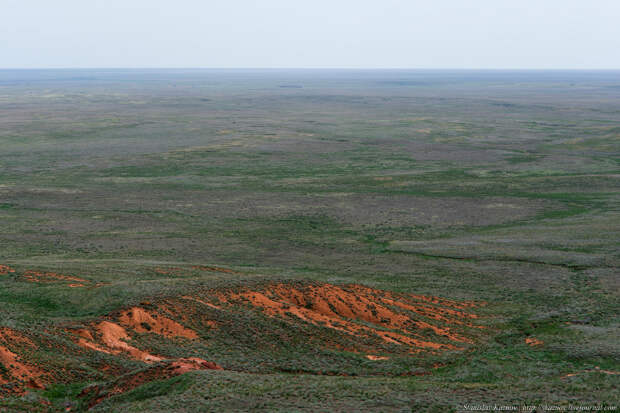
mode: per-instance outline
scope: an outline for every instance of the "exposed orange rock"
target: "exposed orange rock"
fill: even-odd
[[[189,339],[195,339],[199,336],[192,330],[184,327],[175,321],[155,313],[151,313],[139,307],[135,307],[122,313],[119,318],[120,324],[130,327],[134,330],[141,333],[152,332],[169,338],[176,337],[183,337]]]
[[[484,326],[475,325],[470,322],[464,321],[461,319],[474,319],[478,318],[477,315],[449,309],[441,307],[434,307],[424,304],[418,304],[412,305],[389,298],[383,298],[382,301],[387,304],[407,310],[432,319],[444,322],[448,324],[453,324],[464,325],[473,328],[484,329]],[[455,341],[467,340],[462,338]]]
[[[91,332],[87,329],[81,329],[73,331],[75,334],[85,339],[92,341],[94,341],[94,339]]]
[[[103,388],[99,386],[92,386],[85,389],[80,396],[89,399],[91,407],[99,403],[108,397],[128,391],[150,381],[168,378],[196,370],[224,370],[217,363],[194,357],[166,360],[162,357],[156,356],[135,347],[129,344],[130,338],[128,333],[122,326],[110,321],[102,321],[93,327],[100,337],[102,345],[96,343],[95,336],[87,329],[74,330],[73,333],[78,336],[77,344],[88,349],[109,354],[127,354],[131,357],[149,364],[163,362],[149,369],[139,372],[134,375],[125,376],[119,381],[115,382],[111,388]],[[124,313],[121,317],[130,327],[139,326],[146,322],[154,323],[155,321],[164,323],[163,335],[167,336],[176,337],[177,333],[172,333],[170,327],[183,327],[168,319],[169,323],[164,322],[164,317],[159,316],[157,319],[143,309],[133,308]],[[187,335],[187,331],[182,329],[177,331]]]
[[[111,354],[124,354],[147,363],[161,361],[166,358],[138,348],[131,340],[131,332],[157,334],[170,339],[183,338],[191,340],[200,339],[196,331],[182,325],[187,324],[216,327],[217,322],[205,319],[200,307],[189,305],[190,300],[220,312],[232,312],[247,311],[247,306],[255,307],[268,316],[282,319],[292,324],[306,323],[340,332],[342,338],[326,339],[324,346],[365,354],[373,351],[407,353],[457,351],[475,343],[477,335],[470,328],[482,328],[474,323],[480,317],[463,308],[473,308],[478,304],[470,303],[462,304],[441,298],[392,293],[358,285],[337,286],[328,284],[274,283],[254,288],[204,291],[200,296],[185,296],[169,299],[156,305],[149,302],[122,311],[115,317],[72,332],[77,336],[75,342],[82,347],[91,350]]]
[[[213,305],[202,300],[185,297],[181,297],[182,301],[176,299],[168,301],[165,305],[160,306],[159,309],[167,314],[174,319],[186,323],[199,322],[201,327],[206,327],[213,329],[218,327],[218,322],[207,318],[209,316],[200,311],[193,313],[189,310],[194,306],[188,306],[188,304],[185,300],[190,300],[198,302],[211,308],[220,310],[221,307]]]
[[[60,274],[53,272],[45,272],[33,270],[27,270],[22,275],[28,282],[39,283],[53,283],[66,282],[68,287],[73,288],[83,288],[87,287],[92,288],[97,288],[108,284],[106,283],[94,283],[86,279],[74,276]],[[8,268],[7,272],[14,272],[16,271]],[[2,266],[0,266],[0,276],[2,273]]]
[[[540,346],[544,344],[544,342],[540,340],[533,337],[528,337],[526,338],[525,339],[525,343],[531,346]]]
[[[35,345],[29,339],[8,328],[0,328],[0,341],[6,345],[0,345],[0,363],[8,375],[3,377],[0,373],[0,384],[7,384],[13,382],[23,383],[26,387],[39,389],[44,387],[41,378],[45,373],[37,367],[26,364],[17,354],[10,350],[7,346],[13,344],[19,344],[31,347]]]
[[[97,325],[97,331],[102,335],[101,339],[104,344],[111,349],[123,351],[129,354],[134,358],[148,362],[162,361],[162,357],[157,357],[130,345],[126,341],[130,339],[125,329],[119,325],[108,321],[103,321]]]
[[[25,345],[29,347],[34,347],[34,343],[28,338],[16,331],[10,328],[2,327],[0,330],[0,342],[19,344]]]
[[[387,341],[392,343],[401,345],[403,344],[418,348],[423,348],[439,350],[443,349],[456,350],[462,350],[462,347],[457,347],[453,345],[420,340],[409,337],[405,335],[393,332],[377,331],[377,334],[383,338]]]
[[[75,341],[78,345],[84,348],[108,354],[115,354],[126,353],[131,357],[149,363],[160,361],[165,359],[149,353],[129,344],[130,338],[125,327],[140,333],[152,332],[169,338],[180,337],[195,339],[199,336],[192,330],[186,328],[175,321],[155,313],[150,313],[146,310],[139,307],[135,307],[121,313],[118,319],[121,325],[110,321],[103,321],[91,327],[99,334],[101,343],[99,344],[90,330],[86,328],[71,331],[80,338]]]
[[[434,351],[445,350],[460,350],[464,348],[450,343],[474,344],[474,340],[444,325],[435,325],[433,320],[466,327],[482,328],[462,320],[476,320],[478,316],[459,309],[476,306],[472,303],[460,304],[456,302],[435,297],[400,295],[357,285],[343,286],[343,287],[327,284],[300,286],[292,284],[274,284],[260,291],[251,291],[231,292],[222,297],[217,295],[221,302],[231,304],[247,302],[262,309],[268,315],[274,317],[296,317],[302,321],[326,327],[352,335],[377,336],[387,343],[408,346],[411,352],[417,352],[425,349]],[[441,339],[437,342],[426,339],[431,334]],[[422,316],[423,319],[416,319],[415,315]]]
[[[80,337],[76,342],[79,346],[92,350],[109,354],[115,354],[119,352],[117,351],[115,352],[111,350],[95,344],[95,339],[92,334],[90,330],[83,328],[84,329],[71,330],[72,333]]]
[[[81,283],[88,283],[89,281],[82,278],[71,276],[59,274],[52,272],[42,272],[31,270],[27,270],[23,275],[28,281],[33,282],[43,282],[66,281],[71,281]]]
[[[204,360],[204,359],[194,357],[185,358],[176,360],[171,363],[171,368],[177,369],[177,373],[180,374],[191,371],[200,369],[205,370],[225,370],[220,366],[213,362]]]
[[[369,360],[374,361],[389,360],[389,357],[385,356],[369,355],[371,354],[365,356]]]
[[[0,275],[6,275],[10,273],[14,273],[16,271],[10,267],[6,265],[0,265]]]
[[[481,317],[472,312],[481,304],[470,302],[463,303],[440,298],[383,291],[359,285],[338,285],[296,282],[263,284],[247,287],[199,291],[186,296],[144,300],[138,305],[89,322],[81,328],[65,327],[76,344],[84,349],[123,358],[127,357],[147,363],[134,375],[125,370],[122,363],[109,362],[112,358],[93,357],[95,366],[105,375],[119,378],[104,387],[92,386],[85,396],[95,404],[107,397],[126,391],[148,381],[168,377],[199,369],[222,370],[218,364],[194,357],[167,359],[163,345],[158,351],[140,346],[142,340],[155,340],[153,336],[132,340],[138,334],[156,334],[182,345],[185,341],[177,339],[200,340],[210,334],[197,334],[211,327],[226,328],[241,315],[241,320],[274,317],[278,324],[277,334],[287,341],[287,333],[282,327],[288,325],[316,344],[325,348],[354,352],[371,361],[389,360],[391,354],[402,355],[428,352],[459,351],[475,344],[485,328],[478,324]],[[39,344],[43,344],[35,333],[27,337],[12,329],[0,328],[0,364],[0,384],[11,384],[0,389],[4,391],[17,383],[16,388],[37,387],[50,382],[52,370],[42,366],[35,367],[28,359],[31,350],[23,351],[25,347],[37,348],[30,338]],[[34,282],[63,282],[70,286],[96,286],[91,281],[61,274],[27,271],[23,276]],[[262,345],[278,345],[261,341],[263,321],[255,325],[243,325],[250,335],[242,338],[245,343],[255,339]],[[543,344],[540,340],[529,338],[525,341],[531,345]],[[213,338],[219,341],[221,334],[214,332]],[[83,352],[84,360],[94,355]],[[220,270],[215,267],[204,267],[209,271]],[[245,330],[232,329],[243,336]]]
[[[78,397],[88,400],[88,406],[92,407],[100,403],[104,400],[110,397],[130,391],[146,383],[156,380],[162,380],[174,377],[195,370],[223,370],[220,366],[212,362],[197,358],[187,358],[158,364],[134,374],[127,375],[114,382],[111,386],[106,387],[98,385],[86,387]]]
[[[26,365],[20,362],[18,356],[3,346],[0,346],[0,363],[8,372],[12,379],[14,379],[27,383],[27,387],[36,388],[43,388],[43,384],[39,381],[39,377],[43,374],[40,370],[35,367],[26,366]],[[0,384],[6,384],[10,382],[10,379],[0,377]]]
[[[103,347],[96,344],[92,341],[83,338],[79,338],[77,342],[78,345],[84,348],[99,352],[105,353],[108,354],[116,354],[120,353],[120,351],[116,351],[109,349]]]

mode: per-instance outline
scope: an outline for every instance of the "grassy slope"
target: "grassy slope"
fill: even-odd
[[[475,351],[454,358],[431,376],[399,378],[354,378],[261,374],[195,372],[176,380],[109,400],[100,409],[181,411],[200,408],[265,409],[400,410],[414,406],[442,411],[469,402],[616,402],[617,377],[591,371],[563,380],[564,374],[600,369],[618,371],[618,194],[620,111],[618,74],[498,75],[429,75],[410,73],[331,75],[319,81],[303,73],[275,75],[209,73],[145,75],[108,73],[89,83],[77,80],[31,83],[4,80],[0,87],[0,262],[21,269],[39,269],[78,275],[110,285],[87,291],[0,278],[0,325],[23,328],[95,317],[152,296],[186,291],[194,285],[226,285],[228,274],[201,274],[188,279],[163,276],[152,271],[155,266],[206,264],[229,266],[257,279],[307,278],[332,282],[358,282],[384,289],[490,302],[484,310],[497,334]],[[526,346],[524,338],[532,335],[546,342],[541,348]],[[70,399],[70,388],[57,390],[56,400]],[[27,399],[0,402],[26,407]],[[278,87],[291,82],[305,86],[299,89]]]

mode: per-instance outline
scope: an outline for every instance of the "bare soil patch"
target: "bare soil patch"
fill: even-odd
[[[189,295],[150,300],[74,327],[61,327],[49,330],[44,340],[53,340],[53,334],[68,338],[93,360],[93,368],[105,374],[127,374],[111,385],[87,388],[84,396],[94,405],[106,398],[132,389],[149,380],[167,378],[197,369],[225,369],[227,364],[197,358],[196,348],[209,348],[212,344],[211,338],[223,335],[246,345],[254,339],[250,332],[259,327],[253,325],[241,326],[230,326],[231,320],[262,320],[261,333],[294,335],[303,330],[311,335],[318,347],[332,350],[346,350],[374,362],[389,361],[393,356],[404,357],[419,353],[434,354],[464,350],[476,345],[485,327],[479,324],[480,316],[473,312],[483,303],[450,300],[438,297],[396,293],[371,288],[356,284],[344,285],[301,282],[290,283],[272,282],[246,287],[195,291]],[[0,361],[5,372],[0,377],[0,385],[22,392],[28,387],[41,388],[54,382],[54,376],[45,373],[55,367],[37,364],[28,348],[36,350],[37,345],[19,332],[5,328],[0,330]],[[118,358],[121,366],[123,359],[144,364],[146,369],[132,375],[122,368],[115,372],[101,359]],[[27,272],[33,279],[77,281],[74,277],[50,273]],[[58,351],[63,354],[75,351],[59,344]],[[208,267],[206,271],[221,271],[226,269]],[[279,343],[270,342],[271,346],[277,348]],[[248,311],[255,315],[247,318]]]

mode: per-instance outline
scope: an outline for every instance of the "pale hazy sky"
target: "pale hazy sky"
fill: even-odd
[[[71,67],[200,67],[415,68],[620,68],[620,0],[177,0],[0,0],[0,68]]]

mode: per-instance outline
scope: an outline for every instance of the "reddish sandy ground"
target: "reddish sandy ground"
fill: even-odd
[[[0,265],[0,275],[17,274],[28,282],[39,283],[63,283],[72,288],[87,287],[98,287],[104,284],[100,283],[94,283],[89,280],[75,276],[59,274],[54,272],[49,272],[34,270],[27,270],[22,272],[18,272],[14,269],[6,265]]]
[[[162,300],[155,304],[148,302],[122,310],[77,328],[68,328],[64,330],[74,342],[85,350],[138,360],[150,367],[133,375],[124,375],[123,379],[107,387],[89,387],[84,391],[96,403],[115,394],[132,389],[149,380],[169,377],[198,369],[221,370],[221,365],[195,357],[170,358],[143,348],[135,339],[138,335],[153,334],[175,342],[180,348],[189,341],[201,341],[198,329],[225,328],[204,315],[210,312],[239,312],[254,311],[270,318],[277,318],[291,324],[306,324],[335,331],[351,343],[351,350],[374,362],[389,360],[392,353],[386,349],[392,348],[402,355],[424,352],[435,354],[444,351],[458,351],[474,345],[485,327],[478,324],[479,316],[471,311],[484,303],[458,302],[434,297],[386,292],[358,285],[339,286],[328,284],[274,283],[251,289],[213,290]],[[28,387],[41,388],[53,381],[45,366],[38,366],[21,357],[19,349],[35,347],[31,340],[13,330],[4,327],[0,332],[0,360],[5,372],[0,378],[1,389],[11,387],[23,392]],[[89,280],[53,273],[26,271],[23,276],[36,282],[59,281],[86,284]],[[324,347],[341,348],[326,340]],[[367,344],[373,342],[384,345],[369,348]],[[366,347],[357,344],[362,337]],[[0,267],[1,271],[11,272],[7,267]]]
[[[536,346],[540,346],[544,344],[544,342],[536,338],[532,337],[528,337],[526,338],[525,339],[525,343],[529,345],[534,347]]]
[[[6,265],[0,265],[0,275],[6,275],[10,273],[14,273],[16,271],[10,267]]]
[[[326,284],[320,285],[295,286],[284,284],[275,284],[262,291],[246,291],[220,296],[220,300],[229,304],[248,303],[263,310],[267,314],[273,317],[289,318],[294,317],[305,322],[337,330],[349,335],[368,336],[377,336],[386,342],[410,347],[411,353],[426,350],[463,350],[463,344],[474,344],[474,340],[460,332],[456,332],[451,325],[458,326],[460,330],[470,328],[479,329],[484,327],[471,323],[479,316],[461,309],[475,307],[475,303],[459,303],[434,297],[428,297],[413,295],[400,295],[356,285],[340,286]],[[413,314],[421,316],[428,321],[416,319]],[[438,341],[429,341],[429,337],[438,337]]]
[[[34,347],[34,345],[30,340],[14,330],[7,328],[0,328],[0,363],[7,372],[4,376],[0,374],[0,385],[4,384],[15,383],[22,387],[35,388],[44,388],[41,378],[45,373],[34,365],[30,365],[25,362],[15,353],[7,347],[19,346]],[[16,392],[21,392],[21,388],[17,387]]]

